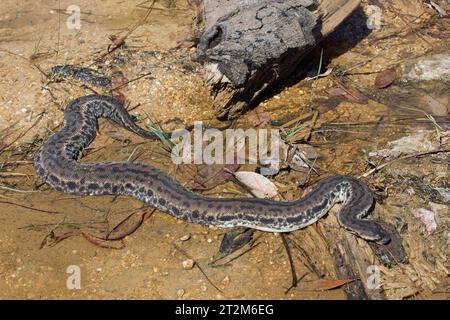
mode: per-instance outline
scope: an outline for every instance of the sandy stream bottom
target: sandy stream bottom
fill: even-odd
[[[258,246],[227,266],[213,267],[209,265],[219,246],[223,230],[187,224],[157,211],[134,233],[125,239],[126,248],[118,250],[97,247],[80,236],[67,239],[52,247],[39,248],[46,237],[75,229],[93,232],[113,226],[133,212],[140,212],[142,205],[138,200],[122,197],[79,197],[62,194],[42,185],[37,192],[22,192],[0,189],[0,297],[17,299],[108,298],[167,299],[346,299],[342,289],[319,291],[304,285],[285,294],[291,280],[289,262],[279,235],[256,232]],[[93,92],[81,84],[70,81],[49,83],[33,64],[45,71],[55,65],[66,63],[89,65],[107,49],[110,35],[122,35],[145,16],[147,9],[136,6],[141,2],[111,0],[96,2],[76,0],[82,12],[81,29],[72,31],[65,26],[67,1],[22,1],[3,0],[0,13],[0,146],[14,143],[0,154],[0,185],[19,190],[30,190],[38,184],[31,162],[33,151],[62,121],[64,107],[72,98]],[[199,66],[189,60],[190,48],[173,49],[188,37],[195,10],[186,1],[158,1],[147,22],[136,29],[126,41],[127,47],[116,50],[116,60],[106,58],[101,67],[107,74],[118,67],[129,80],[146,75],[121,89],[134,112],[152,114],[169,130],[201,120],[214,125],[221,125],[213,116],[208,90],[203,84]],[[383,269],[387,298],[448,298],[448,213],[448,207],[438,207],[439,229],[430,236],[420,221],[410,213],[413,208],[426,206],[428,199],[419,193],[412,195],[406,193],[405,177],[419,177],[427,185],[448,187],[448,156],[438,155],[395,163],[365,182],[385,196],[383,203],[377,205],[373,215],[408,228],[401,233],[410,259],[409,265]],[[383,148],[387,142],[419,130],[417,121],[387,122],[398,114],[390,107],[370,100],[367,104],[344,102],[334,109],[320,111],[318,128],[309,141],[321,155],[315,164],[323,175],[339,173],[357,176],[370,169],[362,151]],[[345,40],[336,37],[333,47],[324,46],[332,65],[350,67],[370,57],[377,57],[357,70],[362,72],[380,70],[410,55],[418,55],[430,47],[413,33],[405,37],[390,37],[369,47],[370,41],[381,35],[375,33],[337,56]],[[147,162],[173,174],[176,170],[159,142],[148,142],[102,120],[97,138],[86,152],[83,161],[127,160]],[[333,79],[327,77],[290,86],[262,103],[259,109],[275,120],[312,111],[313,99],[327,96],[325,90],[333,86]],[[286,199],[301,196],[302,191],[294,186],[303,177],[285,173],[276,176],[275,181],[289,191],[283,195]],[[74,265],[81,269],[81,290],[69,290],[66,286],[68,267]],[[316,262],[327,279],[334,279],[332,257],[324,250]],[[299,275],[305,275],[302,281],[314,283],[318,276],[308,271],[294,248],[294,262]],[[370,89],[376,74],[349,77],[358,87]],[[197,267],[185,271],[181,263],[188,258],[186,254],[193,258],[220,291],[213,287]],[[240,189],[232,181],[206,192],[214,197],[231,188]],[[337,207],[318,224],[337,226],[334,216]],[[402,27],[401,21],[394,19],[386,27],[387,33]],[[177,172],[176,178],[186,184],[193,177]],[[301,230],[292,234],[294,238],[306,237],[312,230]],[[239,121],[248,127],[254,114],[250,113]],[[420,128],[432,130],[431,124],[421,124]],[[329,123],[348,123],[334,127]],[[437,48],[442,44],[430,40]],[[351,123],[370,123],[366,125],[351,125]]]

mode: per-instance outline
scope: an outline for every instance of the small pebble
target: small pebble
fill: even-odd
[[[195,261],[192,259],[187,259],[182,262],[183,269],[188,270],[192,269],[195,264]]]
[[[177,295],[178,297],[182,297],[185,293],[185,290],[183,289],[178,289],[177,291]]]
[[[189,240],[191,236],[190,235],[190,234],[186,235],[185,235],[180,238],[180,241],[185,241]]]

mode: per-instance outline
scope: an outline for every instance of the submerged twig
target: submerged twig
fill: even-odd
[[[33,190],[25,190],[19,189],[8,187],[1,185],[0,184],[0,189],[2,189],[8,191],[16,192],[21,193],[34,193],[39,191]]]
[[[282,241],[287,253],[290,266],[291,273],[292,277],[292,281],[291,286],[285,291],[285,295],[286,294],[292,289],[296,287],[298,283],[298,280],[291,252],[286,237],[287,236],[282,233],[280,233],[280,234]]]
[[[126,86],[130,83],[138,80],[142,78],[152,74],[152,72],[148,72],[146,73],[141,75],[137,77],[127,81],[120,85],[111,89],[111,93],[113,91],[116,91]],[[131,109],[127,110],[130,111],[136,108],[137,106]]]
[[[53,211],[49,211],[41,209],[34,208],[23,205],[17,203],[6,201],[0,201],[0,203],[12,205],[18,206],[23,208],[35,211],[46,213],[56,214],[60,214],[60,212]]]
[[[426,155],[437,154],[442,153],[446,153],[450,152],[450,149],[445,149],[441,150],[438,150],[423,152],[404,156],[391,160],[376,167],[359,176],[358,178],[362,178],[363,177],[365,178],[380,170],[396,161],[403,160]]]
[[[210,279],[199,265],[198,263],[195,263],[195,265],[203,275],[210,284],[218,291],[222,293],[223,291],[218,288]],[[174,243],[173,242],[173,246],[187,258],[190,259],[194,260],[188,253],[181,248]]]

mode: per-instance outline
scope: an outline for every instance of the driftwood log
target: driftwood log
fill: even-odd
[[[220,119],[234,119],[256,105],[262,94],[269,88],[286,80],[298,66],[307,53],[329,34],[351,13],[358,7],[361,0],[214,0],[203,0],[205,29],[200,39],[194,59],[204,64],[206,82],[211,90],[215,115]]]

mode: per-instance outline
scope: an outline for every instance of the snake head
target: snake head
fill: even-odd
[[[367,227],[367,223],[371,227],[365,228],[365,230],[360,230],[350,229],[347,227],[346,229],[360,237],[368,241],[372,241],[378,243],[376,244],[384,245],[388,244],[391,240],[391,238],[390,233],[385,230],[381,225],[373,221],[364,221]]]
[[[382,236],[377,240],[375,240],[378,244],[385,245],[387,245],[391,240],[391,239],[390,235],[386,233],[386,234]]]
[[[381,245],[385,245],[389,243],[391,241],[391,237],[389,233],[380,226],[380,225],[377,224],[373,226],[376,231],[372,240],[373,241]]]

